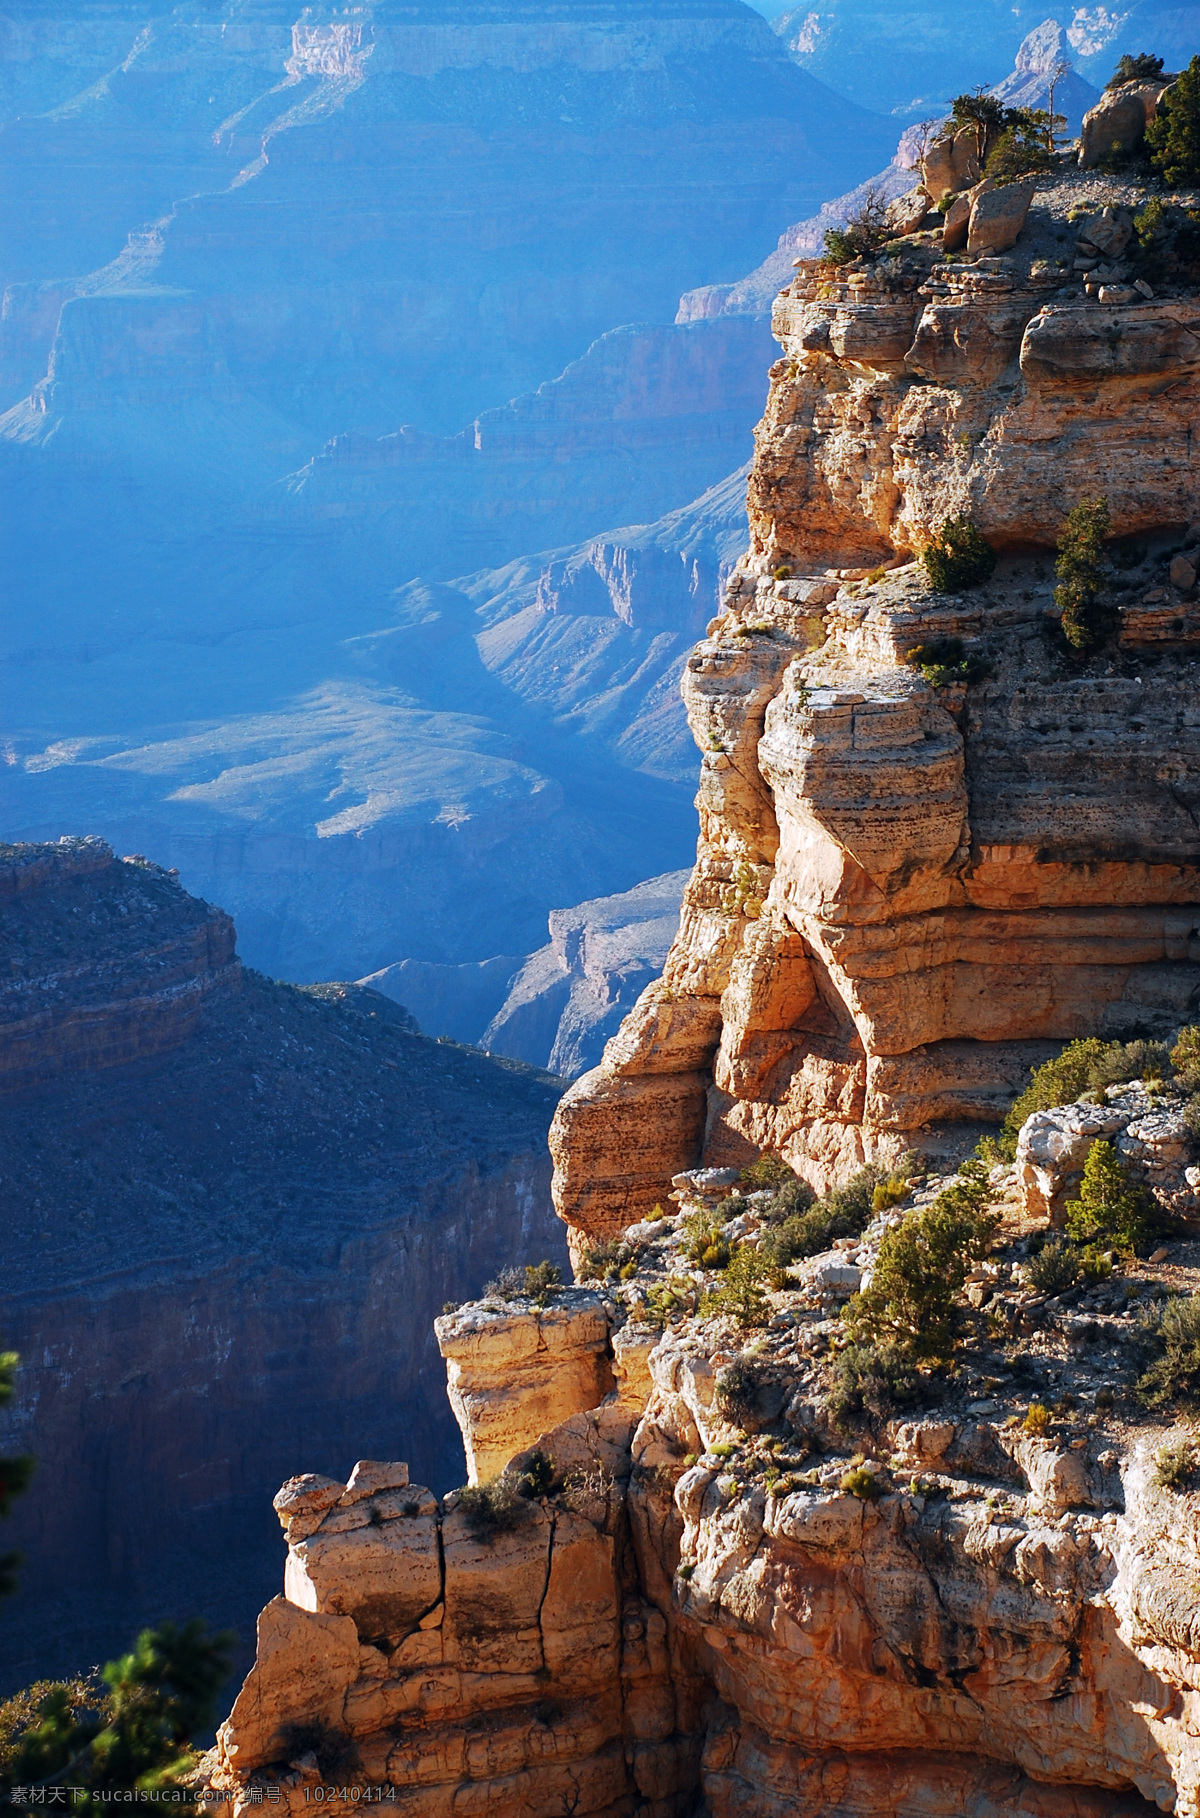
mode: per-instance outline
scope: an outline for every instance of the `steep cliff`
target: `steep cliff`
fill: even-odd
[[[1001,1224],[992,1259],[971,1286],[953,1371],[928,1374],[907,1413],[837,1406],[838,1311],[902,1214],[884,1213],[848,1245],[800,1265],[750,1320],[685,1298],[720,1270],[691,1268],[688,1217],[630,1227],[621,1251],[633,1261],[602,1286],[468,1305],[436,1322],[475,1484],[438,1502],[396,1466],[361,1462],[348,1483],[304,1474],[274,1499],[288,1541],[283,1592],[261,1614],[257,1659],[201,1776],[244,1808],[265,1795],[298,1812],[315,1798],[347,1811],[366,1789],[424,1815],[469,1809],[655,1818],[918,1815],[1120,1818],[1197,1807],[1194,1445],[1169,1416],[1149,1416],[1132,1393],[1139,1319],[1200,1281],[1195,1237],[1086,1291],[1050,1298],[1032,1292],[1024,1274],[1032,1226],[1013,1170],[997,1169],[991,1187]],[[742,1197],[725,1230],[752,1247],[771,1232],[771,1192]],[[691,1179],[676,1194],[691,1219],[716,1195],[711,1180]],[[945,1183],[913,1183],[917,1215]]]
[[[549,1201],[545,1133],[560,1088],[544,1074],[419,1036],[404,1010],[375,993],[341,985],[301,990],[241,969],[228,916],[186,894],[167,872],[89,839],[0,851],[0,1122],[5,1210],[0,1335],[21,1357],[18,1398],[5,1412],[5,1436],[38,1457],[36,1481],[9,1526],[25,1556],[20,1592],[5,1608],[5,1687],[102,1658],[127,1642],[132,1624],[197,1610],[246,1632],[273,1579],[270,1538],[254,1511],[280,1478],[310,1462],[344,1471],[357,1444],[404,1450],[440,1488],[461,1473],[460,1445],[446,1409],[429,1325],[441,1307],[509,1264],[563,1253]]]
[[[730,581],[724,609],[690,659],[683,689],[701,756],[699,857],[665,973],[560,1108],[552,1137],[559,1211],[581,1234],[609,1235],[663,1200],[679,1168],[742,1164],[769,1147],[818,1187],[914,1148],[934,1157],[964,1153],[1014,1096],[1047,1043],[1083,1035],[1159,1035],[1183,1020],[1199,989],[1195,611],[1168,573],[1174,553],[1196,544],[1197,467],[1189,424],[1196,409],[1200,304],[1185,273],[1145,295],[1127,283],[1135,187],[1062,169],[1032,199],[1023,233],[1006,255],[982,246],[947,264],[930,234],[898,241],[880,261],[836,270],[806,261],[776,303],[774,325],[786,356],[775,364],[750,481],[751,550]],[[1113,537],[1109,601],[1116,634],[1085,654],[1058,635],[1050,554],[1067,508],[1101,489],[1110,501]],[[915,557],[947,518],[967,512],[1001,554],[992,578],[970,592],[934,593]],[[999,193],[1028,206],[1029,188]]]

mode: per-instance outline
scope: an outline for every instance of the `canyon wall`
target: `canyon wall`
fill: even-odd
[[[893,257],[836,271],[806,260],[775,306],[780,344],[749,486],[751,545],[685,674],[684,693],[701,756],[699,856],[665,972],[559,1109],[553,1134],[558,1209],[577,1233],[609,1236],[663,1200],[680,1168],[743,1164],[771,1148],[819,1188],[912,1148],[934,1158],[963,1154],[1006,1107],[1051,1043],[1082,1035],[1165,1035],[1187,1017],[1199,993],[1195,616],[1167,572],[1175,552],[1196,543],[1197,472],[1189,425],[1196,406],[1198,302],[1186,281],[1115,308],[1084,292],[1069,255],[1108,197],[1092,178],[1064,171],[1048,178],[1011,253],[934,267],[932,236],[913,235]],[[1049,556],[1066,510],[1100,487],[1109,501],[1115,548],[1109,597],[1115,632],[1083,654],[1058,634]],[[993,575],[969,592],[934,593],[914,555],[954,514],[967,513],[1001,554]]]
[[[240,968],[230,920],[146,860],[117,860],[101,840],[87,839],[0,853],[4,1091],[0,1103],[6,1219],[0,1333],[21,1359],[16,1400],[4,1412],[5,1445],[35,1454],[37,1474],[6,1530],[25,1555],[19,1594],[5,1606],[5,1689],[114,1655],[142,1622],[197,1613],[239,1630],[243,1648],[273,1577],[272,1544],[260,1512],[278,1480],[311,1461],[345,1472],[356,1444],[406,1452],[439,1489],[462,1478],[461,1446],[445,1405],[431,1323],[445,1301],[472,1292],[504,1266],[564,1254],[549,1202],[545,1134],[559,1088],[547,1075],[419,1036],[402,1007],[351,985],[304,992]]]

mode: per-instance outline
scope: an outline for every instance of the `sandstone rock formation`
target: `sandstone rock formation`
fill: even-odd
[[[490,1809],[637,1818],[780,1818],[799,1809],[830,1818],[1016,1813],[1022,1818],[1118,1818],[1195,1808],[1200,1771],[1195,1739],[1194,1496],[1166,1488],[1155,1462],[1163,1431],[1062,1414],[1049,1432],[1031,1433],[1002,1417],[1014,1391],[971,1402],[960,1384],[942,1383],[940,1407],[880,1427],[864,1468],[874,1490],[846,1490],[847,1441],[814,1394],[813,1367],[825,1316],[801,1291],[747,1352],[722,1321],[687,1321],[652,1335],[636,1406],[614,1394],[537,1435],[537,1449],[554,1460],[554,1480],[491,1525],[457,1492],[438,1506],[397,1467],[358,1466],[350,1484],[299,1477],[276,1498],[289,1537],[284,1592],[261,1615],[257,1660],[203,1769],[206,1785],[233,1796],[235,1813],[266,1797],[299,1813],[323,1782],[322,1802],[347,1811],[367,1786],[421,1814]],[[475,1322],[479,1365],[501,1373],[520,1317],[534,1329],[542,1313]],[[731,1417],[719,1384],[737,1358],[763,1381],[759,1417]],[[628,1327],[618,1288],[590,1337],[597,1364]],[[512,1376],[513,1430],[533,1428],[544,1397]],[[567,1319],[595,1307],[594,1294],[567,1289],[555,1298]],[[1042,1359],[1064,1354],[1047,1312]],[[308,1564],[318,1547],[335,1565],[319,1583]],[[468,1452],[476,1442],[474,1410],[460,1403]]]
[[[1119,187],[1107,212],[1083,178],[1061,168],[1037,192],[1013,252],[944,265],[923,234],[875,262],[835,269],[804,260],[774,309],[780,344],[750,483],[751,546],[685,676],[684,693],[701,756],[699,855],[669,961],[593,1071],[574,1084],[555,1117],[556,1201],[577,1243],[614,1234],[664,1200],[679,1169],[745,1163],[771,1148],[820,1189],[872,1159],[888,1165],[906,1149],[960,1155],[1005,1108],[1049,1043],[1084,1034],[1161,1034],[1182,1022],[1200,984],[1195,823],[1200,787],[1186,731],[1197,709],[1187,599],[1163,582],[1195,511],[1198,473],[1188,425],[1197,399],[1200,303],[1182,281],[1121,309],[1091,300],[1098,249],[1069,261],[1072,243],[1114,241],[1126,202]],[[1055,642],[1050,554],[1067,506],[1104,489],[1129,567],[1113,570],[1119,639],[1084,662]],[[970,593],[934,594],[913,556],[954,514],[968,513],[1001,553],[993,579]],[[1169,602],[1177,656],[1152,661]]]
[[[606,1356],[609,1320],[599,1294],[581,1292],[536,1310],[502,1304],[472,1305],[434,1321],[439,1348],[448,1365],[448,1395],[464,1437],[469,1483],[493,1480],[514,1456],[573,1413],[597,1407],[614,1383]]]

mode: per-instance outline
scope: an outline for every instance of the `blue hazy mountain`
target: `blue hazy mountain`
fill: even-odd
[[[895,131],[800,70],[762,17],[736,0],[592,0],[566,7],[481,3],[304,8],[271,0],[156,6],[45,1],[7,9],[0,240],[5,298],[0,330],[0,563],[6,589],[2,658],[8,831],[38,836],[85,828],[181,864],[186,883],[239,906],[244,951],[270,965],[361,972],[433,942],[429,958],[474,958],[471,929],[489,907],[450,890],[435,910],[406,871],[416,835],[441,863],[522,873],[510,926],[493,931],[487,950],[530,951],[552,908],[636,883],[648,843],[685,863],[692,836],[689,785],[637,761],[602,784],[604,736],[555,714],[487,667],[468,633],[410,629],[391,639],[386,685],[360,675],[345,653],[392,621],[393,603],[418,576],[429,587],[679,511],[746,461],[773,350],[764,320],[672,325],[681,291],[755,267],[785,227],[884,162]],[[388,901],[417,945],[344,951]],[[328,868],[347,868],[362,911],[322,908]],[[694,634],[686,613],[669,638]]]

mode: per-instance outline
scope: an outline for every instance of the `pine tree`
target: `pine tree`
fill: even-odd
[[[1061,622],[1064,637],[1074,647],[1084,652],[1102,643],[1110,628],[1111,615],[1099,604],[1097,598],[1106,576],[1102,546],[1111,526],[1108,502],[1104,496],[1082,501],[1069,512],[1060,532],[1056,570],[1059,581],[1054,597],[1062,615]]]
[[[1145,136],[1152,163],[1170,185],[1190,186],[1200,182],[1200,56],[1194,56],[1187,67],[1164,94],[1158,104],[1155,118],[1147,127]]]
[[[27,1489],[33,1470],[33,1459],[28,1456],[0,1457],[0,1519],[9,1515],[13,1500]],[[14,1392],[18,1358],[15,1352],[0,1353],[0,1407],[9,1402]],[[16,1589],[16,1570],[20,1562],[20,1554],[11,1551],[0,1556],[0,1596],[10,1595]]]
[[[1071,1238],[1083,1243],[1106,1243],[1119,1250],[1131,1252],[1144,1240],[1148,1229],[1148,1207],[1144,1190],[1128,1181],[1124,1165],[1114,1146],[1104,1138],[1093,1144],[1086,1161],[1078,1199],[1068,1202],[1066,1209],[1066,1230]]]

